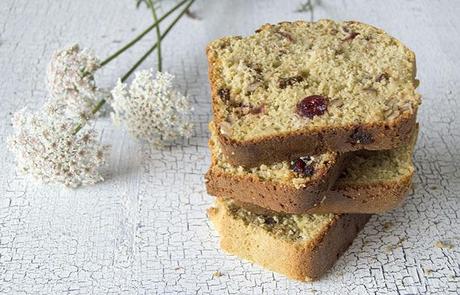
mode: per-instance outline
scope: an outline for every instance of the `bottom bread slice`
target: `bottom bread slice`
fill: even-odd
[[[232,200],[217,199],[214,207],[208,209],[208,215],[211,221],[215,226],[220,236],[220,244],[222,249],[227,252],[260,265],[272,271],[283,274],[290,278],[302,281],[310,281],[318,278],[330,269],[343,252],[348,248],[358,233],[364,226],[369,219],[371,215],[363,214],[306,214],[299,215],[279,214],[265,215],[254,213],[236,205]]]

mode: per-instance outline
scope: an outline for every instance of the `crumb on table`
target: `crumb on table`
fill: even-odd
[[[444,241],[439,240],[439,241],[436,242],[435,245],[436,248],[445,249],[446,249],[450,250],[454,248],[454,247],[451,243]]]

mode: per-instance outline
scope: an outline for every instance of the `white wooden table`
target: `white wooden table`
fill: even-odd
[[[46,66],[52,51],[74,41],[93,48],[101,58],[106,56],[152,21],[147,9],[135,10],[134,1],[93,0],[55,1],[51,0],[27,1],[1,0],[0,8],[0,294],[154,294],[251,294],[311,294],[322,292],[333,294],[414,294],[419,293],[460,294],[460,224],[459,220],[460,162],[460,1],[324,1],[315,10],[314,18],[355,19],[379,26],[400,39],[417,53],[423,105],[420,111],[421,132],[415,156],[417,171],[414,188],[403,207],[372,219],[347,252],[320,282],[298,283],[227,255],[218,249],[218,238],[206,218],[205,210],[213,201],[205,192],[203,177],[209,163],[207,123],[210,117],[209,92],[204,47],[209,40],[229,34],[249,34],[264,23],[310,18],[310,14],[294,12],[300,1],[223,1],[199,0],[193,7],[202,20],[183,18],[164,43],[164,62],[167,70],[177,75],[180,89],[187,89],[195,109],[196,135],[184,145],[162,151],[152,150],[133,141],[123,130],[114,128],[107,119],[99,123],[103,141],[114,145],[108,167],[104,170],[107,180],[94,186],[75,190],[54,186],[35,185],[28,179],[16,174],[14,160],[6,147],[5,139],[11,132],[10,113],[25,106],[33,109],[41,105],[47,92],[44,80]],[[109,88],[154,40],[154,35],[101,71],[99,83]],[[154,54],[143,68],[156,66]],[[221,272],[224,276],[212,278],[215,271]]]

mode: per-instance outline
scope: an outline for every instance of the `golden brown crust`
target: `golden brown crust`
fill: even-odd
[[[310,213],[320,214],[333,212],[334,213],[366,213],[371,214],[383,213],[399,206],[403,202],[411,187],[412,181],[412,174],[408,174],[397,180],[391,181],[383,181],[369,185],[360,184],[356,185],[343,185],[333,187],[327,194],[326,198],[317,206],[307,212]]]
[[[339,189],[335,187],[330,191],[323,198],[317,205],[305,210],[285,210],[281,211],[275,209],[267,203],[258,203],[254,202],[250,203],[240,199],[234,199],[236,204],[250,211],[261,214],[269,214],[277,212],[296,214],[320,214],[333,213],[338,214],[342,213],[359,214],[377,214],[386,212],[400,206],[411,187],[412,179],[409,175],[400,180],[402,181],[384,182],[370,186],[363,185],[355,186],[343,187]]]
[[[205,177],[208,193],[221,198],[231,198],[244,207],[252,211],[259,210],[296,214],[311,213],[381,213],[395,208],[402,203],[410,188],[414,170],[411,158],[419,130],[417,125],[408,145],[395,150],[375,152],[362,152],[346,154],[341,161],[331,163],[334,167],[327,168],[329,175],[322,173],[320,177],[316,177],[316,182],[309,183],[307,188],[300,190],[288,185],[282,186],[277,182],[263,181],[249,173],[243,176],[221,169],[211,140],[210,145],[212,153],[212,161],[211,166]],[[330,189],[325,190],[336,178],[338,172],[342,170],[343,166],[348,167],[360,162],[361,156],[366,156],[376,168],[367,172],[360,178],[349,177],[345,173]],[[379,174],[386,173],[388,169],[392,169],[396,172],[385,178],[378,178]],[[357,171],[352,170],[351,174],[360,173],[360,164],[354,166]],[[385,166],[389,163],[392,163],[390,167]]]
[[[314,240],[305,242],[295,242],[275,237],[257,226],[248,224],[227,214],[225,207],[209,208],[208,215],[219,233],[221,248],[225,251],[262,266],[268,269],[285,275],[293,279],[304,281],[309,281],[317,279],[333,266],[337,259],[349,246],[358,233],[364,226],[371,215],[359,214],[351,214],[337,215]]]
[[[349,152],[363,149],[368,150],[383,150],[395,148],[409,142],[416,123],[416,110],[409,115],[402,116],[390,122],[382,121],[377,124],[356,124],[342,127],[324,128],[313,131],[294,131],[286,133],[243,141],[235,140],[221,133],[220,127],[218,129],[218,136],[223,152],[230,164],[251,167],[287,160],[292,160],[304,155],[320,154],[328,151]],[[214,117],[213,119],[217,126],[225,120],[220,115],[218,90],[220,76],[218,63],[220,63],[217,53],[208,46],[206,50],[208,59],[208,74],[211,87],[212,108]],[[357,129],[374,139],[369,143],[357,143],[350,139]],[[409,51],[410,57],[414,65],[413,82],[415,86],[418,82],[415,78],[415,54]],[[274,25],[266,24],[255,32],[268,29]],[[354,21],[349,21],[346,23],[361,23]],[[381,29],[373,27],[378,31],[384,33]]]
[[[412,180],[412,173],[404,176],[397,180],[376,182],[370,184],[349,184],[335,185],[328,191],[321,191],[316,187],[311,187],[304,190],[298,190],[294,188],[285,186],[279,186],[249,178],[236,176],[214,169],[212,165],[205,177],[206,186],[208,194],[221,198],[231,198],[244,207],[256,211],[257,206],[262,210],[294,214],[351,213],[364,213],[369,214],[382,213],[395,208],[402,203],[410,188]]]
[[[223,172],[219,169],[214,169],[211,167],[205,176],[206,185],[208,194],[221,197],[232,198],[247,203],[251,203],[266,207],[273,210],[283,212],[289,212],[293,210],[306,211],[321,202],[323,196],[336,180],[342,169],[342,161],[339,162],[331,170],[326,177],[320,178],[318,182],[309,184],[306,188],[297,189],[292,186],[282,185],[269,181],[263,181],[253,177],[244,177]]]
[[[263,180],[256,176],[251,174],[241,175],[230,173],[219,168],[217,156],[213,151],[211,158],[211,166],[205,177],[208,193],[214,195],[246,200],[250,198],[247,202],[252,203],[257,203],[259,201],[263,203],[277,204],[277,208],[292,207],[299,207],[305,210],[319,203],[325,192],[329,190],[341,173],[345,164],[348,155],[344,154],[339,154],[332,160],[330,160],[316,168],[314,177],[305,184],[305,187],[300,188],[270,180]],[[209,146],[211,151],[215,150],[213,140],[209,139]]]
[[[229,163],[246,167],[250,167],[257,166],[263,163],[268,164],[285,160],[291,160],[307,154],[318,154],[330,151],[349,152],[363,149],[370,150],[382,150],[395,148],[410,141],[414,129],[416,125],[416,114],[410,117],[403,117],[398,120],[391,126],[383,123],[380,125],[360,125],[331,129],[327,129],[313,133],[309,133],[293,132],[290,134],[269,137],[258,140],[253,140],[242,142],[238,142],[222,135],[218,129],[218,137],[221,144],[222,150]],[[360,143],[352,143],[351,137],[358,129],[362,132],[368,134],[373,138],[373,142],[368,144]]]

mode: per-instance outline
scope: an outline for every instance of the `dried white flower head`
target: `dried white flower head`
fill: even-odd
[[[93,184],[103,179],[97,169],[104,164],[109,147],[98,143],[96,132],[92,129],[82,129],[75,136],[73,133],[76,125],[75,121],[62,116],[62,110],[58,104],[47,104],[42,111],[31,113],[24,109],[14,114],[12,121],[15,133],[8,138],[8,145],[11,151],[15,154],[19,170],[24,174],[31,174],[34,178],[46,183],[53,182],[62,183],[70,187],[77,187],[81,185]]]
[[[77,43],[54,53],[48,67],[48,87],[53,99],[62,105],[66,105],[70,114],[75,114],[81,117],[86,118],[94,105],[98,99],[103,93],[96,87],[94,75],[96,71],[100,68],[100,61],[90,50],[86,49],[81,50]]]
[[[155,79],[152,70],[143,70],[136,73],[134,80],[128,89],[127,85],[119,81],[116,86],[112,91],[112,99],[111,104],[113,109],[112,118],[115,123],[125,122],[130,133],[137,138],[148,142],[155,145],[160,146],[171,143],[181,137],[189,137],[192,132],[192,125],[189,121],[189,116],[192,109],[186,97],[173,88],[173,84],[174,76],[168,73],[157,72]]]

